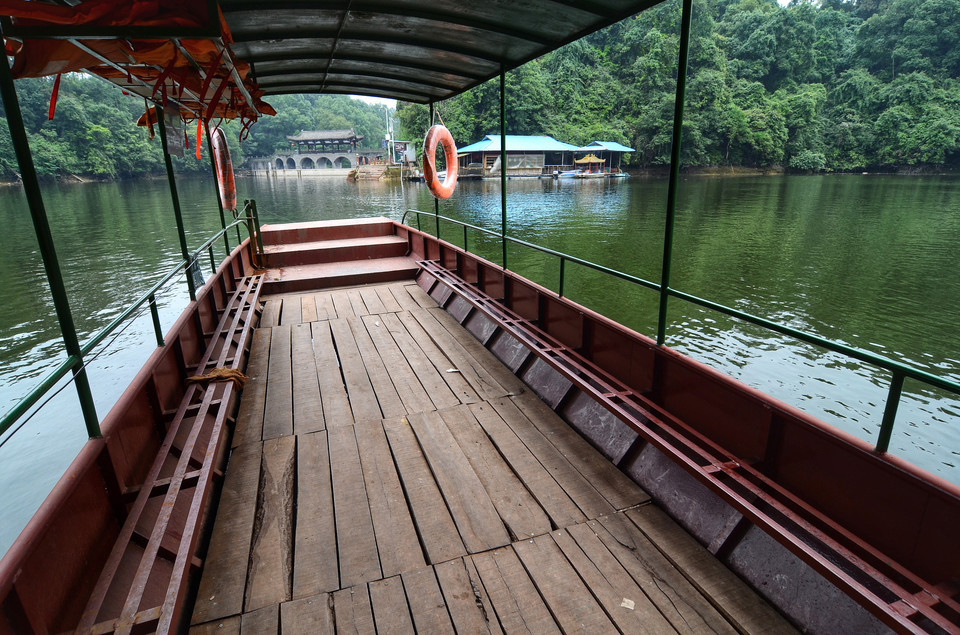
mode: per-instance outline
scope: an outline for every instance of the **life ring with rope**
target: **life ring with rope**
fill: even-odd
[[[211,138],[217,182],[222,204],[225,210],[236,210],[237,200],[234,172],[225,133],[221,128],[216,127],[211,134]]]
[[[432,194],[439,199],[448,199],[452,194],[456,186],[458,171],[457,149],[454,141],[448,129],[441,125],[433,125],[427,132],[424,142],[423,150],[424,164],[424,179]],[[438,143],[443,145],[446,165],[446,176],[441,184],[436,167],[436,161],[435,157]]]

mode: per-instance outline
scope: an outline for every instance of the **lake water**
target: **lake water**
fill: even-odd
[[[960,248],[960,178],[839,175],[803,177],[685,178],[681,184],[676,228],[672,287],[960,380]],[[43,192],[81,341],[86,341],[179,260],[179,246],[165,180],[98,184],[49,185]],[[890,377],[887,373],[671,298],[667,344],[846,431],[875,443]],[[608,183],[597,181],[512,180],[508,184],[509,234],[653,281],[659,281],[667,180],[636,177]],[[11,187],[0,190],[0,261],[6,282],[0,312],[0,412],[6,412],[65,357],[22,189]],[[69,384],[0,448],[1,552],[7,548],[86,439],[73,386]],[[342,179],[249,177],[238,179],[239,198],[256,198],[263,223],[381,215],[399,220],[406,208],[433,211],[433,200],[422,184],[349,183]],[[907,382],[890,451],[960,484],[960,403],[954,396]],[[647,335],[656,333],[657,293],[568,264],[564,294]],[[149,313],[138,318],[108,346],[102,345],[88,365],[99,415],[104,416],[155,346]],[[497,230],[500,222],[500,182],[461,182],[454,197],[440,204],[440,214]],[[196,178],[179,183],[189,247],[194,248],[220,227],[211,180]],[[558,259],[512,245],[508,255],[510,268],[552,289],[557,289]],[[188,301],[182,282],[159,298],[163,328],[168,329]],[[470,248],[499,263],[500,245],[494,238],[470,235]],[[441,225],[441,237],[461,245],[463,235],[457,226]],[[432,231],[433,219],[424,219],[424,228]]]

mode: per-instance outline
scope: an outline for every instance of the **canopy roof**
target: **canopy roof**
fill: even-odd
[[[579,159],[575,159],[574,163],[579,164],[601,164],[605,162],[605,160],[599,158],[592,154],[591,154]]]
[[[480,2],[444,0],[334,0],[324,1],[216,0],[85,0],[73,6],[46,1],[0,0],[0,14],[15,18],[2,21],[9,54],[16,54],[15,75],[32,76],[87,69],[143,96],[159,100],[163,93],[180,106],[184,117],[241,116],[252,118],[271,110],[259,97],[285,93],[333,93],[367,95],[423,103],[446,99],[554,49],[655,4],[659,0],[487,0]]]
[[[506,152],[559,152],[576,150],[576,146],[562,142],[548,136],[514,135],[506,135]],[[500,135],[486,135],[482,140],[457,150],[459,155],[473,152],[500,152]]]
[[[635,152],[635,149],[628,147],[616,142],[604,141],[594,141],[587,145],[577,149],[578,152],[593,152],[600,151],[623,152]]]

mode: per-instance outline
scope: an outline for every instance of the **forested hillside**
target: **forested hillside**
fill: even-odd
[[[124,95],[119,89],[99,79],[79,74],[63,75],[53,120],[47,119],[54,78],[24,79],[17,82],[18,95],[37,171],[41,176],[54,177],[73,174],[96,178],[114,178],[163,173],[164,165],[159,138],[149,139],[147,130],[135,125],[145,108],[143,100]],[[365,136],[364,147],[379,147],[386,130],[384,108],[339,95],[283,95],[269,99],[279,113],[274,117],[264,117],[252,127],[250,136],[240,145],[238,138],[241,126],[236,122],[224,122],[235,165],[240,165],[244,156],[267,155],[290,145],[285,136],[297,134],[301,130],[354,128],[357,133]],[[196,130],[195,124],[187,124],[186,130],[191,150],[182,159],[174,157],[178,172],[210,171],[209,159],[206,151],[198,162],[193,153]],[[8,177],[18,170],[7,127],[0,124],[0,176]]]
[[[783,8],[773,0],[695,0],[682,153],[684,165],[785,166],[800,170],[853,170],[925,165],[956,165],[960,160],[960,0],[882,0],[795,2]],[[681,3],[673,0],[572,44],[507,74],[507,132],[511,134],[545,134],[579,145],[595,140],[617,141],[638,149],[630,163],[646,167],[669,163]],[[494,80],[438,106],[458,145],[473,142],[499,129],[499,82]],[[398,112],[406,137],[422,136],[426,123],[426,106],[400,105]]]
[[[684,165],[782,166],[804,171],[882,169],[917,166],[952,167],[960,163],[960,0],[824,0],[819,4],[803,0],[782,7],[774,0],[695,0],[683,144]],[[629,160],[635,166],[662,166],[669,162],[680,14],[679,0],[668,2],[547,55],[507,74],[507,133],[546,134],[577,145],[596,140],[617,141],[639,149]],[[145,105],[97,79],[65,75],[54,120],[46,119],[53,79],[21,80],[18,85],[36,163],[41,175],[75,174],[113,178],[163,171],[159,142],[134,125]],[[288,145],[285,137],[306,129],[354,128],[369,147],[377,147],[385,133],[384,108],[341,96],[293,95],[268,98],[279,114],[259,121],[241,147],[237,142],[238,124],[226,123],[236,164],[245,156],[268,155]],[[500,129],[497,79],[437,106],[459,145],[471,143]],[[400,103],[401,138],[419,139],[426,130],[427,107]],[[0,129],[0,171],[9,176],[15,165],[7,131]],[[208,160],[178,159],[179,171],[208,170]]]

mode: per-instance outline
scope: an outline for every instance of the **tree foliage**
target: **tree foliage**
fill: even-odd
[[[960,158],[960,96],[960,0],[795,0],[783,7],[774,0],[729,0],[712,3],[695,0],[685,101],[682,161],[685,165],[784,166],[801,171],[881,169],[917,165],[955,165]],[[546,134],[579,146],[594,140],[617,141],[637,148],[630,161],[636,166],[662,166],[669,162],[678,56],[680,11],[678,2],[667,2],[549,54],[507,74],[507,134]],[[437,106],[459,145],[499,131],[497,81],[492,81]],[[424,134],[427,108],[404,103],[397,109],[404,135],[411,139]]]
[[[684,165],[784,166],[801,171],[881,169],[905,166],[954,166],[960,159],[960,0],[793,0],[783,7],[774,0],[695,0],[681,154]],[[679,47],[680,3],[668,1],[555,51],[506,74],[506,133],[511,134],[546,134],[579,146],[595,140],[617,141],[638,149],[629,157],[632,165],[656,167],[669,163]],[[53,79],[20,80],[18,86],[24,118],[38,172],[48,176],[75,174],[113,178],[163,171],[160,143],[134,124],[145,105],[99,80],[78,75],[64,75],[55,119],[46,120]],[[246,156],[265,156],[290,147],[286,137],[304,130],[351,128],[364,137],[364,147],[380,147],[386,131],[386,109],[338,95],[286,95],[270,98],[279,115],[260,119],[241,146],[237,122],[225,122],[236,165]],[[499,132],[499,83],[495,79],[437,106],[459,145]],[[427,106],[401,103],[396,112],[402,138],[421,139],[427,127]],[[0,171],[10,176],[17,169],[8,132],[0,128]],[[210,170],[207,156],[198,161],[190,154],[175,164],[180,172]]]

